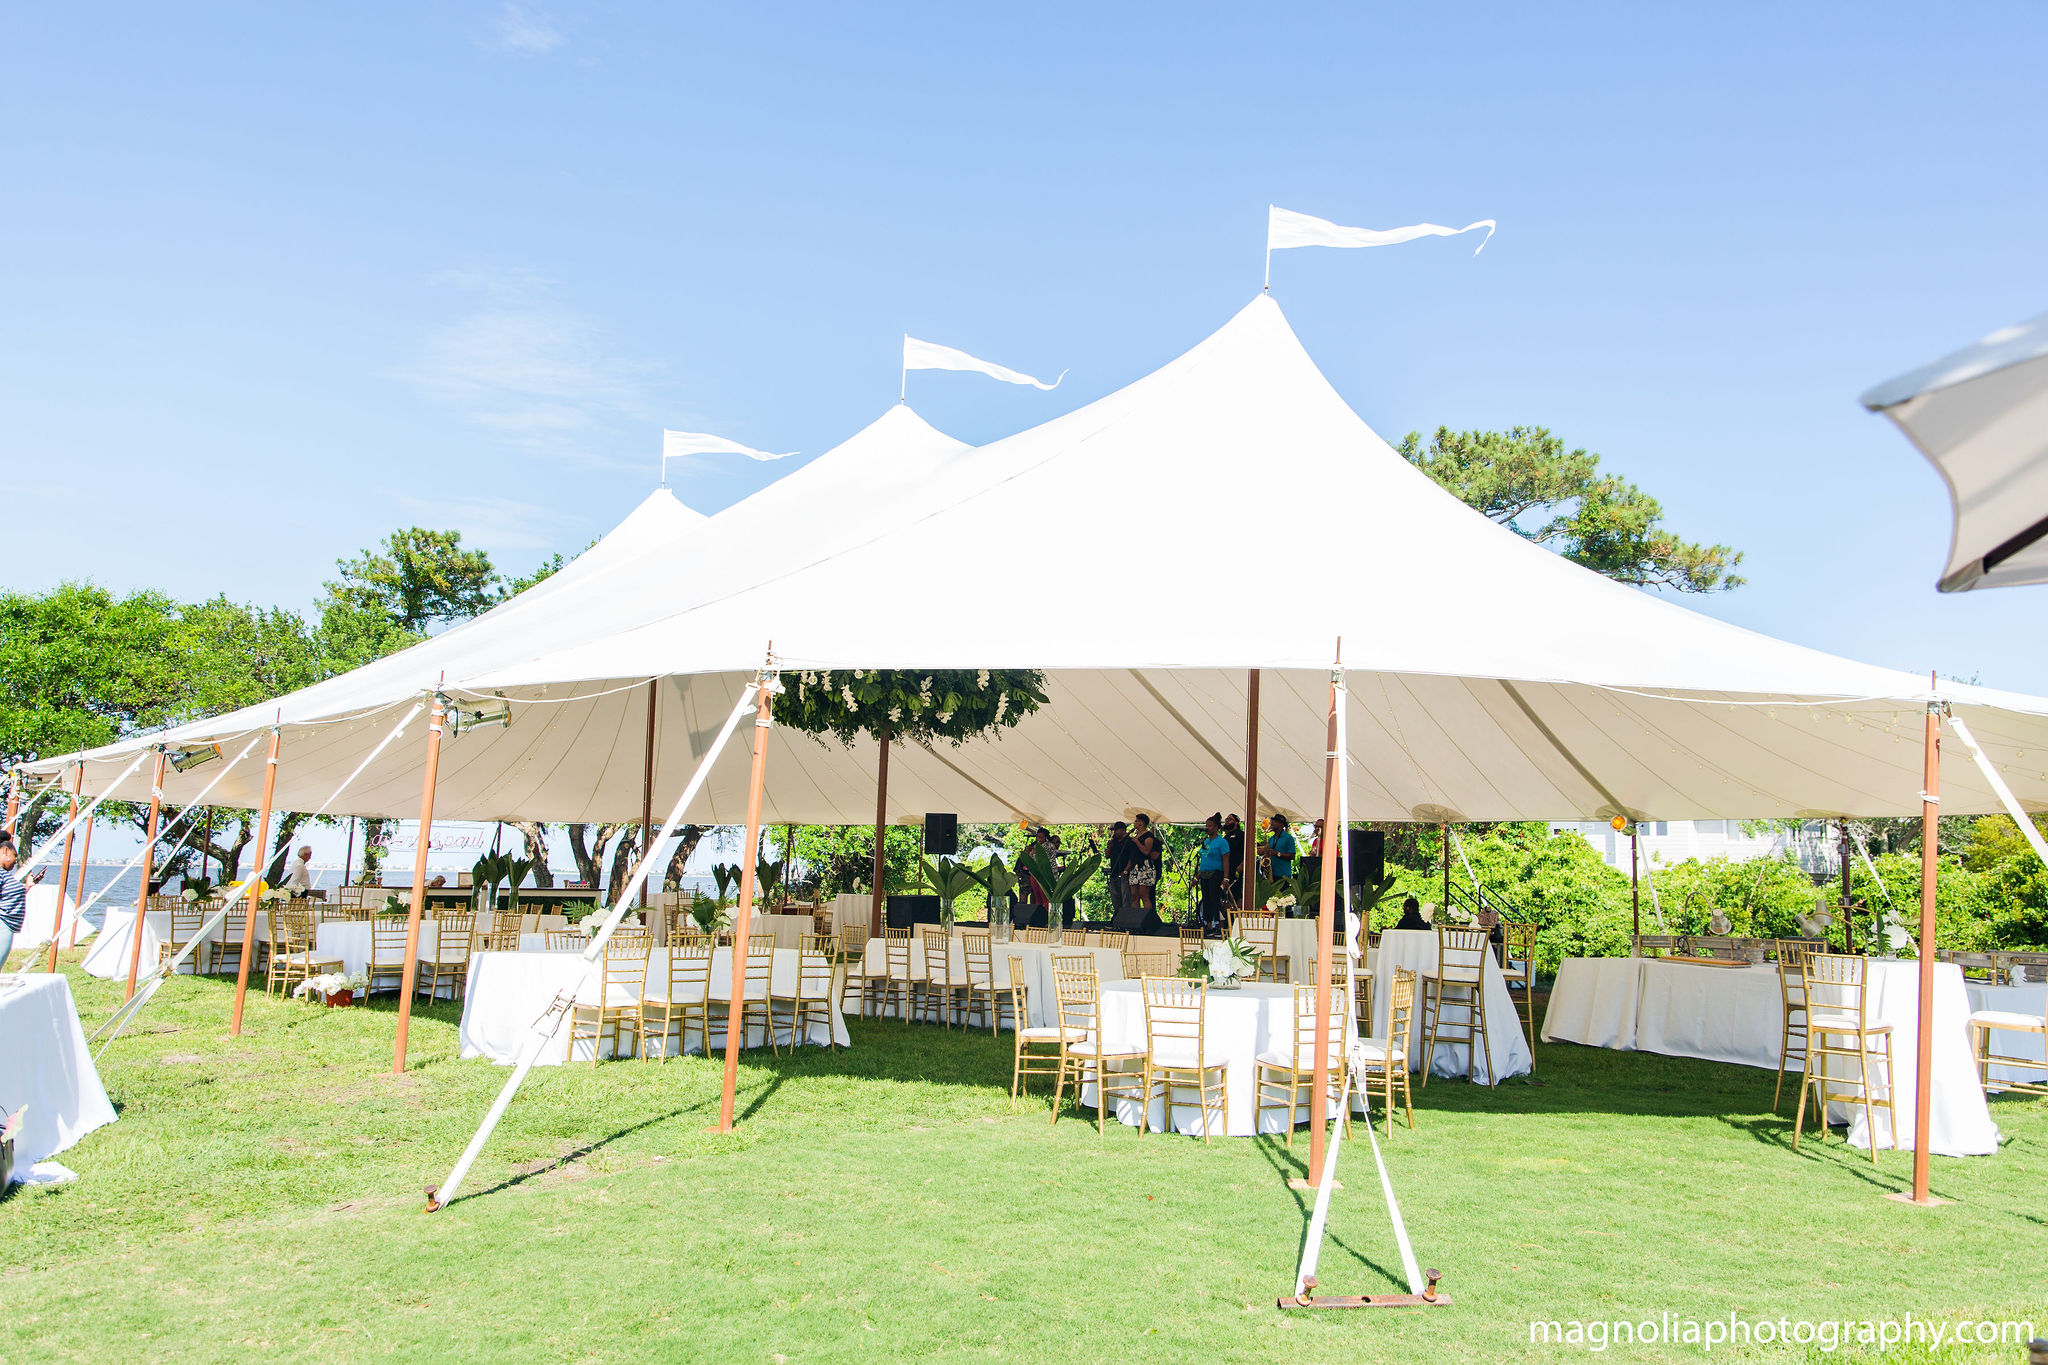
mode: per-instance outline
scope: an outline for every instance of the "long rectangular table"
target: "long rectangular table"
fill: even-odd
[[[32,1166],[65,1150],[87,1134],[117,1119],[88,1049],[66,975],[37,973],[0,975],[0,1114],[26,1109],[16,1141],[16,1178],[27,1178]]]
[[[1542,1028],[1542,1039],[1700,1059],[1776,1070],[1781,1060],[1784,1013],[1776,966],[1709,967],[1652,958],[1566,959],[1560,966]],[[1967,1022],[1970,1006],[1960,969],[1953,964],[1935,964],[1931,1151],[1950,1156],[1984,1155],[1996,1151],[1998,1139],[1968,1048]],[[1917,1073],[1918,963],[1870,958],[1866,964],[1867,1014],[1872,1023],[1890,1025],[1897,1132],[1888,1131],[1884,1114],[1876,1114],[1880,1148],[1914,1144],[1913,1097]],[[1830,1105],[1830,1120],[1850,1123],[1849,1141],[1858,1146],[1870,1145],[1860,1105]]]
[[[132,908],[106,910],[102,928],[81,966],[86,973],[102,979],[126,978],[131,958],[130,930],[135,918]],[[171,916],[169,911],[148,911],[144,917],[139,972],[145,973],[156,965],[162,944],[170,939]],[[227,927],[225,923],[202,941],[205,945],[188,959],[183,972],[202,972],[208,967],[213,945],[220,941]],[[255,913],[250,930],[250,942],[261,943],[268,939],[268,912],[260,910]]]

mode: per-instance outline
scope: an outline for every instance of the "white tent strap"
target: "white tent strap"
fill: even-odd
[[[88,822],[101,804],[109,798],[103,793],[91,801],[85,808],[59,828],[51,838],[23,865],[16,869],[16,876],[23,876],[61,847],[63,839]],[[146,749],[137,754],[129,766],[109,785],[110,789],[124,780],[137,769],[150,752]]]
[[[1446,827],[1457,850],[1461,862],[1474,888],[1475,901],[1483,901],[1483,889],[1469,860],[1461,837],[1454,826],[1447,823]]]
[[[2048,865],[2048,845],[2029,814],[2025,812],[1970,731],[1967,725],[1960,717],[1950,714],[1947,720],[1962,741],[1999,800],[2043,863]]]
[[[1861,835],[1851,826],[1848,831],[1875,883],[1889,906],[1896,910],[1896,905],[1873,860]]]
[[[184,834],[165,860],[166,864],[181,851],[199,827],[195,816],[205,799],[227,774],[249,754],[261,736],[252,739],[159,834],[158,841],[166,838],[182,823],[191,821]],[[87,911],[97,904],[127,871],[137,866],[155,845],[146,844],[90,898],[67,915],[62,915],[54,931],[54,938],[61,939],[66,928],[81,919]]]
[[[575,987],[566,993],[572,1000],[590,982],[605,945],[643,884],[655,860],[656,850],[665,844],[708,779],[714,764],[748,710],[754,706],[761,682],[748,684],[663,824],[659,836],[651,840],[631,878],[584,953],[584,972]],[[433,1207],[444,1207],[458,1196],[463,1181],[554,1031],[551,1022],[558,1011],[551,1005],[532,1025],[513,1071],[445,1181],[433,1195]]]
[[[425,703],[415,701],[406,713],[385,737],[355,768],[313,814],[313,819],[324,815],[347,787],[393,742],[401,736],[408,725],[419,715]],[[263,856],[260,849],[257,856]]]
[[[1661,903],[1654,883],[1649,858],[1639,856],[1637,861],[1643,883],[1649,888],[1651,894],[1653,915],[1660,935],[1669,933],[1661,909]]]
[[[560,697],[528,697],[506,698],[501,690],[487,692],[458,686],[442,688],[443,694],[450,697],[460,697],[480,701],[504,701],[523,706],[588,702],[619,693],[637,691],[659,678],[650,676],[632,681],[616,687],[605,688],[594,692],[578,692]]]

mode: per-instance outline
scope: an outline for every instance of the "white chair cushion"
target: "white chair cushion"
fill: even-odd
[[[1067,1051],[1080,1055],[1110,1058],[1139,1057],[1143,1056],[1143,1049],[1103,1049],[1098,1040],[1083,1037],[1082,1041],[1069,1043]]]
[[[1078,1040],[1085,1036],[1081,1031],[1064,1029],[1056,1027],[1027,1027],[1019,1032],[1019,1037],[1026,1041],[1060,1041],[1064,1039]]]
[[[1313,1068],[1313,1047],[1300,1050],[1298,1058],[1282,1050],[1271,1050],[1257,1054],[1255,1061],[1260,1065],[1278,1068],[1289,1068],[1307,1071]]]
[[[1203,1061],[1196,1045],[1193,1041],[1168,1040],[1150,1053],[1150,1059],[1155,1066],[1173,1068],[1192,1069]],[[1211,1067],[1224,1065],[1219,1061],[1211,1061],[1206,1064]]]
[[[1970,1017],[1971,1022],[1987,1025],[1994,1028],[2037,1032],[2048,1031],[2048,1020],[2041,1016],[1994,1010],[1974,1012]]]
[[[1390,1059],[1387,1040],[1372,1038],[1354,1040],[1349,1054],[1355,1063],[1381,1063]]]
[[[1889,1026],[1878,1024],[1860,1022],[1857,1016],[1842,1012],[1808,1009],[1808,1031],[1833,1031],[1856,1032],[1860,1026],[1865,1033],[1883,1033],[1889,1031]]]

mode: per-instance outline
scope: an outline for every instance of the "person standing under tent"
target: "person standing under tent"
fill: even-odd
[[[1153,827],[1150,816],[1142,812],[1134,815],[1132,839],[1135,858],[1129,872],[1130,892],[1135,908],[1143,915],[1140,932],[1157,932],[1160,926],[1155,907],[1157,886],[1163,864],[1163,839]]]
[[[1275,813],[1268,820],[1269,832],[1265,847],[1269,863],[1269,877],[1277,882],[1293,876],[1295,860],[1298,854],[1298,842],[1291,832],[1288,819],[1282,814]]]
[[[1205,936],[1220,936],[1224,918],[1224,883],[1226,879],[1230,845],[1224,834],[1220,814],[1212,814],[1205,822],[1205,840],[1201,847],[1198,863],[1198,877],[1200,889],[1199,912]]]
[[[1041,886],[1036,878],[1027,873],[1022,877],[1022,886],[1028,903],[1034,911],[1027,921],[1027,927],[1049,924],[1049,915],[1037,913],[1049,910],[1049,888]],[[1032,837],[1034,846],[1045,852],[1055,872],[1058,870],[1061,850],[1057,841],[1045,827],[1036,827]]]
[[[1106,853],[1107,876],[1112,923],[1121,928],[1131,904],[1128,876],[1138,857],[1125,821],[1120,820],[1113,823]]]
[[[1231,812],[1223,819],[1223,834],[1229,849],[1225,871],[1225,899],[1234,906],[1241,895],[1245,854],[1245,833],[1239,817],[1235,812]]]
[[[13,872],[18,856],[13,836],[0,833],[0,967],[4,964],[13,947],[15,936],[22,930],[25,920],[26,888]]]

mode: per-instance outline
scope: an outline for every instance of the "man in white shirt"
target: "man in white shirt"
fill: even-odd
[[[313,851],[310,846],[302,846],[298,851],[296,859],[289,864],[283,887],[294,896],[301,896],[312,889],[312,877],[310,867],[310,860]]]

